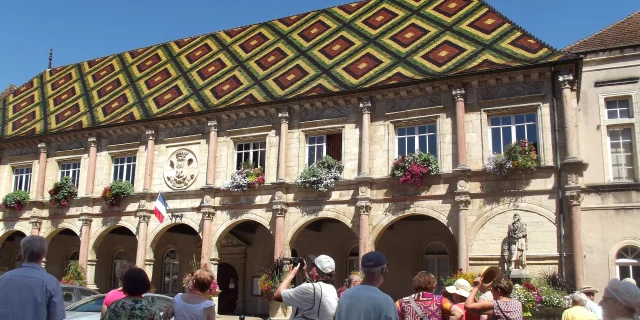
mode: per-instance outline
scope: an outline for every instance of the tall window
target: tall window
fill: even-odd
[[[449,256],[447,248],[443,244],[439,243],[431,243],[426,247],[424,254],[424,270],[432,274],[436,278],[437,284],[437,288],[436,292],[441,292],[443,285],[441,279],[445,277],[449,274]]]
[[[113,159],[113,181],[117,180],[126,181],[130,182],[133,186],[135,180],[136,162],[136,156],[128,156],[126,157],[119,157]]]
[[[614,119],[618,119],[631,118],[630,103],[630,98],[624,98],[622,99],[614,99],[606,100],[607,119],[611,120]]]
[[[633,278],[636,282],[636,283],[640,284],[640,248],[633,246],[626,246],[619,250],[616,256],[616,261],[617,275],[618,279],[622,280],[628,278]]]
[[[80,169],[80,162],[73,162],[69,163],[64,163],[60,164],[60,180],[64,177],[69,177],[73,184],[74,184],[77,188],[79,183]]]
[[[633,141],[631,128],[609,128],[609,138],[611,159],[612,181],[632,181],[634,177]]]
[[[113,259],[112,268],[113,266],[112,274],[112,278],[111,289],[115,289],[119,287],[120,285],[120,279],[119,271],[122,265],[123,265],[128,262],[126,252],[123,250],[119,250],[114,254]]]
[[[409,127],[398,128],[396,131],[397,145],[397,155],[400,156],[405,155],[419,151],[437,156],[437,143],[436,124],[431,124],[429,125],[424,125]]]
[[[256,167],[260,167],[265,168],[266,148],[266,142],[262,141],[263,142],[240,143],[236,145],[236,170],[241,169],[243,163],[247,162],[252,164]]]
[[[341,161],[342,147],[342,134],[331,134],[327,135],[311,136],[307,137],[307,166],[310,166],[323,157],[327,155],[336,160]]]
[[[355,246],[351,247],[348,253],[347,258],[347,274],[349,274],[353,271],[359,270],[359,246],[357,245],[353,245]]]
[[[165,294],[174,295],[179,292],[181,280],[178,278],[179,266],[179,258],[178,254],[176,250],[169,250],[164,257],[164,269],[163,276],[164,274],[162,293]]]
[[[23,167],[21,168],[15,168],[14,170],[13,191],[25,191],[29,192],[31,183],[32,167]]]
[[[499,116],[489,118],[489,131],[491,143],[491,152],[499,154],[503,153],[506,146],[524,139],[526,139],[538,150],[537,123],[537,118],[536,113],[528,113],[524,114]]]

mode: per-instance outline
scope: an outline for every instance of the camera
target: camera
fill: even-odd
[[[305,263],[304,259],[300,257],[292,257],[291,259],[291,263],[294,267],[299,264],[300,264],[300,267],[303,267]]]

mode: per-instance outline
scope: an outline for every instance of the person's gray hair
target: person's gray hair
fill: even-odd
[[[41,236],[30,235],[26,237],[21,240],[21,249],[24,262],[29,262],[38,263],[42,261],[46,257],[47,253],[47,248],[48,244],[45,238]]]
[[[356,278],[357,277],[359,278],[360,276],[356,274],[355,274],[348,276],[348,285],[352,285]]]
[[[383,266],[378,267],[374,268],[362,268],[362,272],[366,275],[375,276],[379,276],[382,272],[382,270],[387,266],[385,265]]]
[[[584,306],[586,305],[588,300],[587,296],[583,293],[579,291],[577,291],[570,295],[571,302],[572,300],[572,305],[577,306]]]

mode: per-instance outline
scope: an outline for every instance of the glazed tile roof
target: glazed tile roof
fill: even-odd
[[[617,48],[635,45],[640,45],[640,10],[603,29],[602,30],[563,49],[564,52],[578,53],[594,51]]]
[[[29,81],[1,101],[1,116],[0,131],[3,139],[57,132],[210,110],[374,87],[397,83],[436,78],[456,74],[524,66],[554,61],[562,58],[562,54],[533,37],[481,0],[371,0],[352,3],[257,24],[174,41],[48,70]]]

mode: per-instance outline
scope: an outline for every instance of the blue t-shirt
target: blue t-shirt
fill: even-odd
[[[374,286],[364,285],[360,285],[351,288],[345,292],[339,300],[338,309],[336,313],[336,320],[398,320],[398,314],[393,299],[388,295],[384,293]]]

